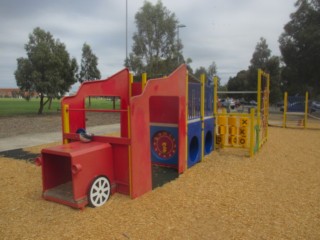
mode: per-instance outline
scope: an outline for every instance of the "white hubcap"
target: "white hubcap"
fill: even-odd
[[[107,178],[103,177],[98,177],[93,183],[91,187],[89,196],[91,205],[95,207],[97,207],[102,206],[108,199],[110,195],[110,184]]]

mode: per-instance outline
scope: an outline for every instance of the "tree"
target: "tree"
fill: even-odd
[[[189,65],[192,63],[192,59],[191,58],[187,58],[186,62],[187,68],[189,74],[193,74],[193,70],[191,66]]]
[[[97,67],[98,63],[98,59],[92,52],[90,45],[84,43],[82,49],[82,55],[80,72],[78,78],[79,82],[81,83],[87,80],[94,80],[102,78],[99,70]]]
[[[257,91],[257,77],[258,69],[261,69],[266,72],[270,74],[270,102],[273,103],[277,102],[281,97],[280,84],[281,86],[280,77],[280,61],[279,57],[275,56],[271,56],[271,51],[268,47],[266,39],[260,37],[260,42],[258,42],[256,46],[250,62],[251,63],[248,69],[239,71],[235,77],[229,79],[227,86],[229,91]],[[240,95],[236,95],[234,96],[240,98],[244,97],[247,100],[256,99],[256,95],[246,95],[248,96]]]
[[[34,92],[38,92],[40,99],[40,104],[38,114],[42,114],[45,105],[50,99],[62,97],[76,81],[76,75],[78,68],[75,58],[71,59],[64,44],[59,41],[54,39],[50,32],[46,32],[38,27],[33,30],[33,33],[29,35],[29,42],[24,46],[27,53],[27,58],[17,58],[17,69],[15,72],[16,81],[21,91],[26,92],[30,95]],[[47,101],[43,101],[45,97],[48,97]]]
[[[243,91],[247,89],[248,89],[248,71],[246,70],[240,70],[235,77],[231,77],[228,82],[227,85],[228,90],[231,91]]]
[[[204,74],[207,76],[208,75],[207,70],[205,67],[201,66],[195,70],[194,75],[197,79],[200,79],[201,75]]]
[[[243,91],[248,89],[248,70],[240,70],[235,77],[233,77],[229,78],[229,80],[227,84],[227,87],[228,91]],[[233,97],[238,98],[246,98],[248,101],[248,99],[249,98],[242,94],[235,94],[237,95],[233,95]]]
[[[283,99],[283,95],[281,87],[282,87],[283,83],[282,84],[281,74],[280,61],[280,57],[276,56],[271,56],[268,61],[266,65],[266,71],[269,73],[270,77],[270,89],[269,100],[271,104],[274,104],[280,100]]]
[[[132,51],[129,55],[129,66],[135,74],[140,74],[143,72],[148,72],[149,77],[156,77],[166,75],[170,73],[179,65],[178,60],[178,55],[180,60],[184,62],[183,56],[180,54],[183,47],[181,41],[177,42],[176,39],[176,32],[178,24],[178,20],[176,18],[174,13],[172,13],[159,1],[154,5],[147,0],[135,16],[135,21],[137,28],[137,32],[134,33]]]
[[[257,44],[251,60],[250,61],[252,67],[261,66],[259,67],[263,70],[266,70],[266,66],[271,54],[271,50],[268,47],[268,45],[265,38],[261,37],[259,42]]]
[[[249,66],[248,73],[248,83],[246,91],[247,90],[251,90],[253,91],[257,89],[257,72],[259,68],[266,72],[267,72],[267,63],[269,59],[271,54],[271,50],[269,49],[267,44],[266,39],[265,39],[261,37],[255,48],[255,50],[250,61],[251,65]]]
[[[206,78],[206,80],[209,84],[213,84],[213,79],[217,72],[217,68],[215,62],[213,61],[209,66],[207,69],[205,67],[201,66],[195,70],[194,75],[197,79],[200,79],[201,75],[204,74],[205,74]],[[220,79],[218,79],[218,87],[220,84]]]
[[[291,19],[284,27],[284,33],[279,37],[280,49],[285,65],[282,74],[284,81],[286,90],[294,94],[298,93],[303,94],[308,90],[311,95],[315,96],[320,93],[320,87],[319,83],[320,75],[320,70],[319,66],[320,58],[320,0],[298,0],[295,5],[297,7],[296,11],[290,15]]]
[[[257,75],[258,69],[262,69],[265,73],[266,72],[270,74],[270,93],[269,97],[270,103],[274,103],[278,101],[281,97],[280,84],[281,86],[280,77],[280,61],[279,57],[275,56],[271,56],[271,51],[268,46],[266,39],[260,37],[260,42],[257,43],[256,47],[251,60],[251,65],[250,65],[247,73],[248,79],[248,83],[245,90],[253,90],[251,91],[257,90]]]
[[[213,79],[215,75],[216,77],[217,71],[216,62],[215,64],[214,60],[209,66],[207,70],[207,78],[210,84],[213,84]],[[220,80],[218,77],[218,87],[220,84]]]
[[[85,81],[91,81],[102,78],[99,69],[97,68],[98,62],[98,58],[93,54],[90,46],[86,43],[84,43],[82,49],[82,55],[80,72],[78,76],[78,80],[81,84]],[[89,95],[89,106],[91,106],[91,98]],[[113,105],[115,105],[115,98],[113,98]]]

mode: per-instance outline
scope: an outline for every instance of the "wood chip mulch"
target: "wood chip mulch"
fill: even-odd
[[[41,169],[26,161],[17,161],[7,157],[0,157],[0,239],[320,239],[320,131],[274,128],[269,128],[269,139],[259,153],[252,158],[245,157],[244,151],[228,149],[213,152],[203,161],[187,171],[178,178],[134,200],[120,194],[114,194],[107,203],[99,208],[86,208],[82,211],[55,203],[46,201],[41,198]],[[38,153],[41,148],[37,148],[29,151]]]

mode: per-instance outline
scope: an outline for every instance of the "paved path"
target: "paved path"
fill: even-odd
[[[61,132],[51,132],[49,133],[41,133],[27,134],[0,139],[0,152],[10,150],[28,147],[55,142],[62,141],[62,136]],[[87,131],[96,135],[106,134],[108,133],[119,132],[120,128],[120,124],[113,124],[111,125],[105,125],[92,127],[88,127]]]

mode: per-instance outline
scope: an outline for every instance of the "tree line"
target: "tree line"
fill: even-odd
[[[66,94],[72,85],[78,81],[82,83],[83,81],[88,80],[101,79],[100,71],[97,69],[98,59],[92,52],[91,47],[86,43],[83,44],[82,51],[82,56],[80,70],[75,58],[71,58],[66,49],[66,46],[58,39],[54,39],[51,33],[37,27],[33,31],[29,36],[29,40],[25,47],[27,55],[25,58],[21,57],[17,59],[17,67],[15,74],[16,82],[21,91],[31,93],[24,98],[29,98],[32,93],[36,92],[40,99],[38,114],[42,114],[44,107],[47,103],[51,104],[52,99],[56,98],[60,98]]]
[[[241,70],[224,85],[219,87],[225,90],[235,91],[248,90],[257,90],[257,69],[260,68],[271,75],[270,103],[274,103],[281,99],[283,91],[288,91],[293,94],[302,94],[307,90],[312,97],[320,97],[320,88],[319,84],[320,74],[319,64],[320,60],[320,0],[296,0],[296,11],[290,15],[290,20],[284,27],[284,31],[279,38],[279,45],[282,56],[273,56],[265,38],[261,37],[254,50],[248,69]],[[75,58],[71,58],[64,44],[58,39],[54,39],[51,33],[36,27],[29,36],[29,41],[25,46],[27,58],[17,58],[17,68],[15,72],[16,82],[20,89],[26,92],[38,92],[40,99],[39,115],[41,114],[46,103],[44,99],[58,98],[64,95],[74,83],[102,78],[97,67],[98,59],[86,42],[83,46],[80,70]],[[184,57],[182,40],[176,37],[179,30],[179,22],[175,14],[170,11],[159,1],[155,4],[145,1],[143,5],[135,15],[136,31],[133,35],[132,51],[124,61],[124,66],[128,67],[136,76],[146,71],[151,78],[168,75],[182,63],[186,63],[189,73],[199,78],[202,73],[206,74],[209,81],[217,74],[216,62],[212,61],[208,67],[200,67],[194,70],[190,67],[193,59]]]
[[[251,60],[248,69],[239,71],[236,76],[229,79],[226,87],[230,90],[240,90],[247,89],[252,90],[256,89],[256,74],[258,67],[269,73],[271,78],[270,93],[270,102],[273,103],[282,99],[284,91],[288,91],[290,95],[299,95],[303,96],[307,90],[311,98],[320,100],[320,70],[319,66],[320,58],[320,0],[299,0],[295,2],[296,11],[290,15],[290,21],[284,25],[284,31],[279,38],[279,45],[281,56],[272,56],[267,44],[266,39],[262,38],[257,44]]]

